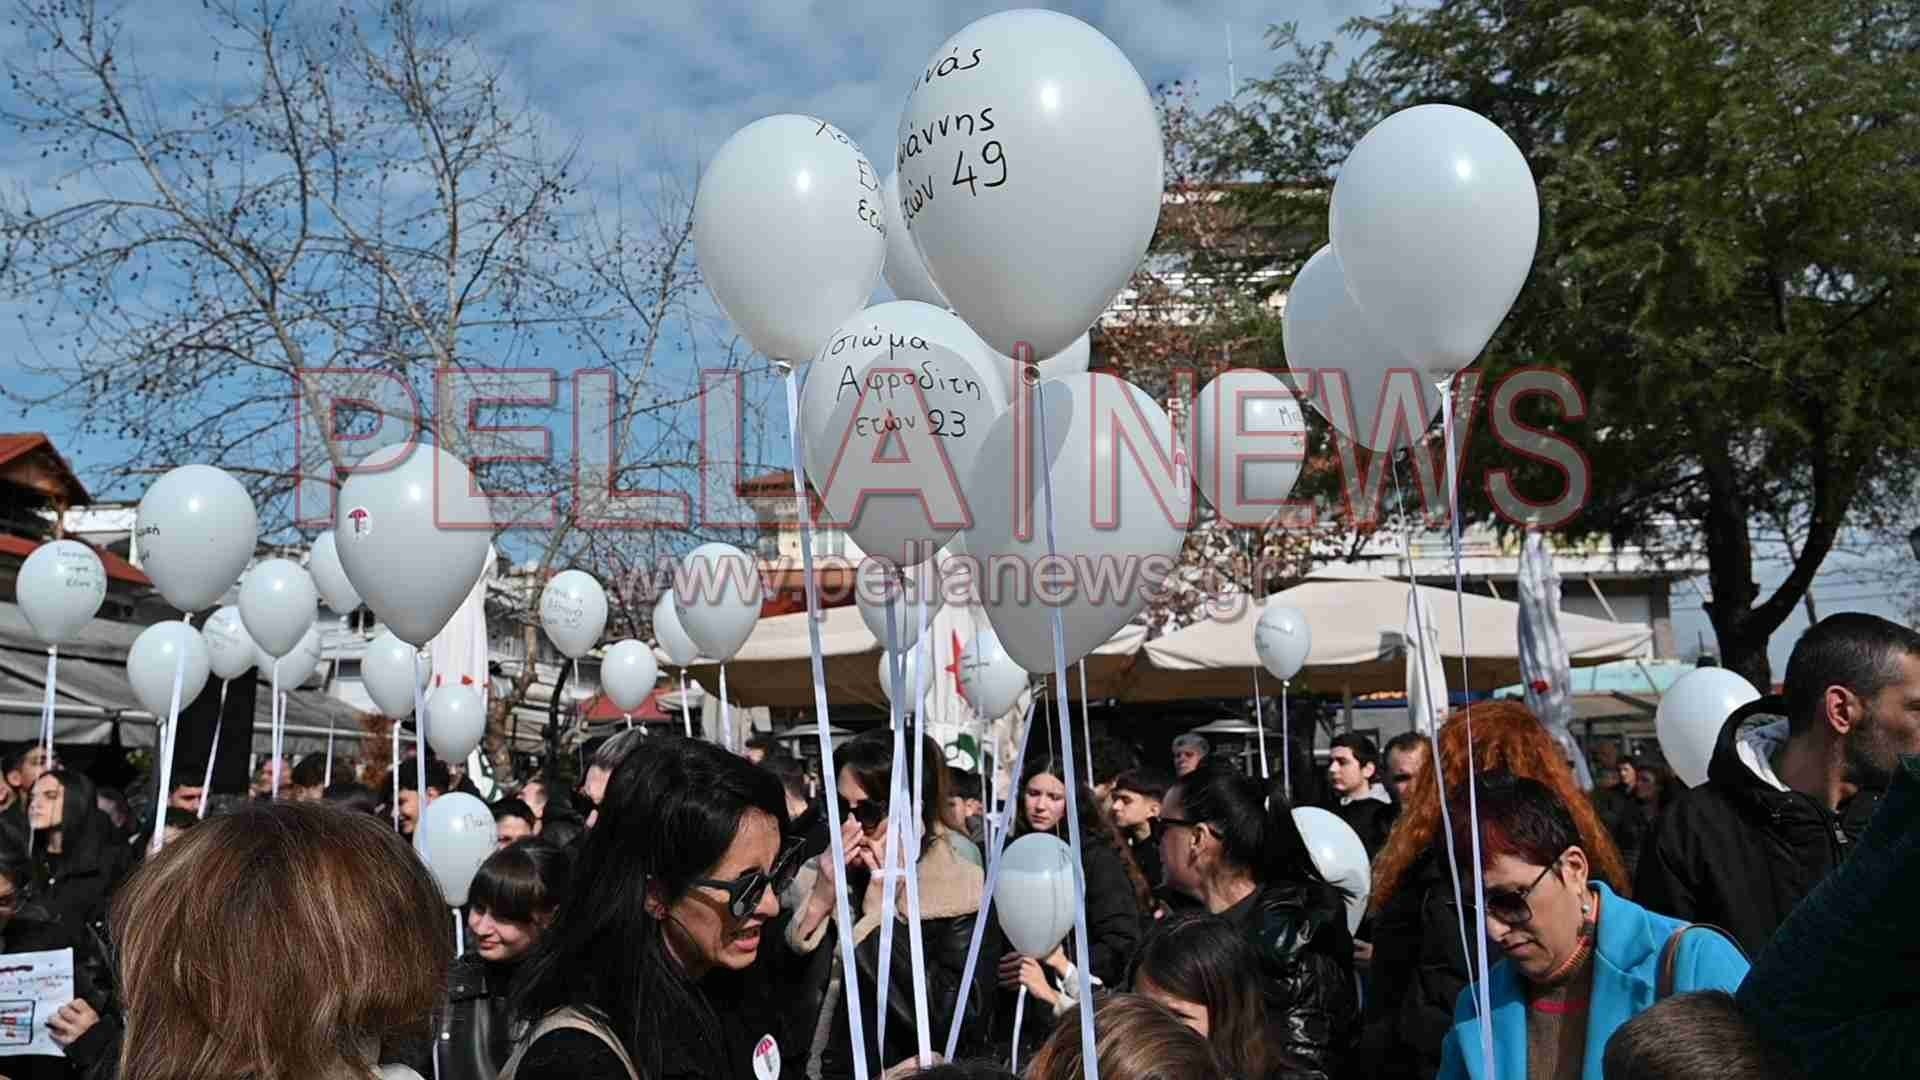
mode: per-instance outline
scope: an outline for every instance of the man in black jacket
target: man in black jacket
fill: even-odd
[[[1801,637],[1789,659],[1782,697],[1762,697],[1726,719],[1704,785],[1683,793],[1662,816],[1639,861],[1635,899],[1653,911],[1729,930],[1749,955],[1758,955],[1791,910],[1840,863],[1863,830],[1902,753],[1920,752],[1920,634],[1882,618],[1847,612],[1823,619]]]
[[[1377,746],[1371,738],[1363,734],[1348,732],[1332,738],[1328,776],[1336,801],[1328,808],[1351,827],[1361,840],[1369,859],[1373,858],[1384,845],[1398,811],[1387,789],[1377,780],[1379,759]]]

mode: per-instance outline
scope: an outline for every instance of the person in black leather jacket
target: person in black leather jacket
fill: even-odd
[[[509,1015],[509,988],[523,958],[537,943],[567,895],[571,861],[563,850],[537,837],[498,850],[481,864],[470,888],[466,923],[472,948],[455,960],[450,969],[440,1077],[444,1080],[494,1080],[512,1051]]]
[[[59,767],[36,780],[28,807],[33,833],[29,897],[76,936],[84,934],[88,926],[104,921],[109,902],[133,860],[133,851],[118,839],[110,818],[98,807],[96,786],[84,775]]]
[[[914,1056],[917,1050],[914,992],[906,889],[897,887],[892,912],[886,911],[880,869],[885,856],[893,775],[893,734],[885,728],[859,734],[836,752],[846,867],[834,866],[831,849],[806,864],[782,900],[793,912],[784,936],[787,948],[809,959],[807,975],[790,1002],[786,1043],[813,1074],[827,1079],[853,1077],[852,1046],[834,916],[834,889],[846,887],[854,924],[852,932],[869,1072],[873,1076]],[[919,884],[929,1026],[935,1052],[942,1049],[956,1009],[960,979],[984,887],[983,870],[960,854],[940,813],[947,807],[945,764],[937,743],[923,738],[924,802],[912,810],[923,835],[914,862]],[[887,1024],[883,1040],[877,1040],[875,1017],[882,922],[895,919],[888,979]],[[989,980],[977,977],[963,1006],[969,1021],[985,1015]],[[966,1028],[978,1040],[981,1031],[972,1021]],[[962,1040],[963,1056],[975,1045]]]
[[[1265,795],[1262,784],[1222,765],[1208,764],[1180,779],[1169,793],[1162,809],[1162,855],[1168,882],[1241,929],[1259,952],[1263,987],[1279,1044],[1272,1048],[1283,1074],[1308,1080],[1332,1080],[1349,1074],[1359,1035],[1359,999],[1342,893],[1326,881],[1314,863],[1282,795]]]

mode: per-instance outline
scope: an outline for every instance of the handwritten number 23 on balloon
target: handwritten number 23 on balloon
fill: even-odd
[[[998,166],[1000,176],[995,180],[979,180],[987,188],[1002,186],[1007,180],[1007,166],[1002,145],[997,139],[987,142],[981,149],[980,162],[989,167]],[[979,192],[976,183],[976,171],[965,163],[966,154],[963,150],[957,155],[952,187],[968,186],[972,195],[977,196]],[[963,166],[966,172],[962,176]]]

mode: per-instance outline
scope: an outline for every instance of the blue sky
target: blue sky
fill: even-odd
[[[686,181],[732,131],[761,116],[778,112],[806,112],[830,120],[858,140],[872,162],[891,160],[899,107],[911,82],[943,41],[975,18],[1015,4],[855,0],[842,4],[730,1],[700,4],[627,0],[442,0],[442,5],[561,141],[578,141],[589,195],[605,196],[619,184],[644,190],[666,176]],[[1162,0],[1089,0],[1048,5],[1083,18],[1113,38],[1150,84],[1176,80],[1194,83],[1202,105],[1227,95],[1229,40],[1241,79],[1264,75],[1274,63],[1264,39],[1274,21],[1297,20],[1304,40],[1327,40],[1348,17],[1385,11],[1385,3],[1320,0],[1281,5],[1254,0],[1175,3]],[[140,16],[126,47],[156,88],[155,107],[169,108],[168,93],[216,93],[245,74],[212,62],[198,4],[174,0],[127,7]],[[1821,611],[1860,609],[1900,615],[1877,568],[1906,551],[1836,557],[1815,592]],[[0,430],[46,429],[97,487],[103,448],[74,437],[72,415],[21,415],[9,409]],[[0,150],[0,165],[14,184],[44,185],[62,166],[17,147]],[[1686,650],[1707,626],[1696,591],[1683,585],[1674,595],[1676,635]],[[18,381],[17,357],[32,347],[10,318],[0,323],[0,375]],[[1802,611],[1775,639],[1776,673],[1805,617]],[[1782,563],[1762,563],[1757,576],[1769,587],[1785,572]],[[22,42],[0,37],[0,58],[20,59]],[[784,431],[771,431],[768,450],[784,457]]]

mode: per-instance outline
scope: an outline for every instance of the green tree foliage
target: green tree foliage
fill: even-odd
[[[1339,72],[1331,45],[1302,46],[1286,26],[1273,32],[1278,68],[1209,118],[1205,156],[1216,179],[1255,180],[1242,204],[1270,242],[1258,257],[1229,259],[1221,274],[1293,268],[1325,239],[1326,192],[1346,154],[1372,124],[1406,105],[1442,101],[1478,111],[1508,131],[1533,166],[1543,201],[1541,241],[1527,288],[1480,362],[1488,388],[1521,366],[1566,370],[1585,393],[1585,415],[1569,415],[1542,398],[1521,402],[1520,418],[1575,440],[1591,464],[1592,490],[1583,513],[1562,530],[1706,556],[1714,601],[1709,610],[1725,664],[1768,684],[1767,640],[1800,601],[1844,528],[1880,526],[1907,514],[1920,438],[1915,412],[1920,336],[1920,2],[1848,0],[1809,5],[1770,0],[1606,0],[1575,6],[1508,0],[1446,0],[1347,25],[1363,49]],[[1469,442],[1466,511],[1483,519],[1495,514],[1482,479],[1490,466],[1517,470],[1521,492],[1545,499],[1566,488],[1563,472],[1515,453],[1483,423]],[[1779,522],[1790,522],[1791,573],[1767,596],[1752,581],[1756,535]]]

